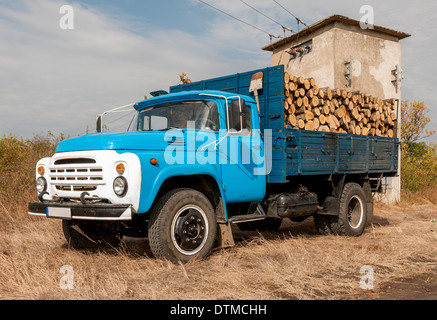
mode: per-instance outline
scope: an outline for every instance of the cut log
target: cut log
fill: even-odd
[[[319,117],[319,121],[321,125],[325,125],[327,123],[327,119],[326,119],[325,115],[321,114]]]
[[[302,97],[301,99],[300,97],[296,99],[295,102],[296,107],[299,108],[303,106],[303,102]]]
[[[313,121],[314,125],[314,130],[318,130],[320,126],[320,121],[318,117],[315,117]]]
[[[394,134],[393,129],[389,129],[387,132],[387,136],[391,138],[393,138]]]
[[[288,120],[290,124],[294,127],[296,127],[297,122],[296,120],[296,116],[294,114],[290,114],[288,117]]]
[[[284,104],[284,110],[287,111],[288,111],[289,107],[289,105],[287,101],[285,99],[283,106]]]
[[[332,90],[328,87],[325,88],[323,88],[319,90],[323,91],[324,96],[329,100],[332,100],[333,98]]]
[[[299,86],[303,86],[304,84],[306,79],[302,77],[298,77],[297,80],[297,82]]]
[[[324,105],[323,107],[322,105],[322,113],[325,115],[329,115],[330,111],[330,107],[328,105]]]
[[[324,99],[325,97],[324,91],[320,89],[319,88],[317,95],[319,98]]]
[[[306,120],[309,121],[309,120],[313,120],[314,118],[314,114],[310,111],[305,111]]]
[[[295,112],[296,115],[300,115],[305,113],[305,111],[306,111],[304,106],[301,107],[296,109]]]
[[[302,130],[303,129],[305,128],[305,121],[303,119],[299,119],[298,121],[297,119],[297,127]]]
[[[344,99],[346,99],[348,94],[347,90],[342,90],[341,93],[341,97]]]
[[[309,78],[308,80],[310,84],[311,87],[314,87],[316,84],[316,82],[314,78]]]
[[[337,88],[333,90],[332,91],[332,97],[336,99],[336,98],[340,98],[341,96],[341,90]]]
[[[343,106],[341,106],[341,107],[336,110],[335,110],[334,114],[338,119],[343,118],[346,114],[346,108]]]
[[[319,127],[318,131],[323,132],[330,132],[330,128],[328,126],[324,125],[323,125]]]
[[[311,105],[312,107],[316,107],[319,106],[319,98],[317,96],[313,96],[313,98],[311,100]]]
[[[314,127],[314,122],[311,120],[307,122],[305,126],[305,130],[314,131],[315,125]]]

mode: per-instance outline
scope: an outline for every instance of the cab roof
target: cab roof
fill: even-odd
[[[145,100],[141,101],[134,105],[134,108],[138,111],[142,110],[148,107],[158,104],[171,102],[193,100],[202,100],[209,97],[208,96],[216,98],[224,98],[228,99],[234,97],[240,97],[246,101],[250,102],[255,103],[255,100],[249,96],[233,93],[221,91],[204,90],[200,91],[185,91],[176,93],[172,93],[158,96]]]

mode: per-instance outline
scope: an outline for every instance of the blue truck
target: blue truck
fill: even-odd
[[[279,229],[284,218],[299,222],[312,216],[318,233],[351,236],[360,236],[373,216],[373,193],[381,191],[381,179],[398,175],[398,159],[399,139],[293,129],[285,125],[283,104],[284,98],[284,66],[278,66],[171,87],[169,92],[161,91],[153,93],[154,97],[134,104],[135,118],[128,132],[102,132],[102,118],[98,118],[98,132],[60,142],[54,155],[40,160],[36,166],[36,185],[39,201],[27,204],[30,215],[61,219],[63,231],[69,245],[76,248],[92,248],[118,244],[122,236],[135,237],[147,237],[154,257],[182,263],[206,257],[215,246],[233,246],[232,225],[236,224],[242,230]],[[262,73],[262,89],[255,92],[250,88],[253,75]]]

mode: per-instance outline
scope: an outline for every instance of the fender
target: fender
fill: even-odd
[[[165,160],[162,152],[151,153],[150,151],[146,153],[137,153],[141,163],[141,173],[142,177],[141,182],[140,203],[138,213],[147,213],[152,207],[161,188],[167,180],[176,177],[187,177],[188,180],[190,176],[199,175],[210,176],[216,183],[219,189],[221,198],[223,202],[225,220],[227,221],[228,217],[226,207],[226,202],[220,177],[219,167],[215,165],[196,165],[190,164],[168,165]],[[152,164],[151,159],[157,159],[156,164]]]

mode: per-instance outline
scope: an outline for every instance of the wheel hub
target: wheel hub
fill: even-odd
[[[200,250],[203,246],[206,232],[206,223],[201,209],[196,207],[183,207],[175,217],[173,225],[173,239],[179,251],[186,253],[188,252],[193,254]]]

